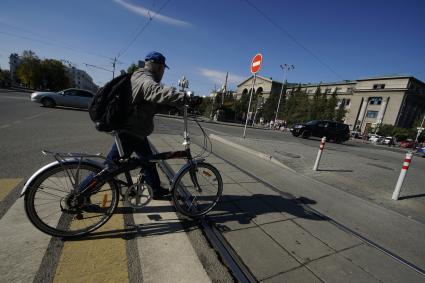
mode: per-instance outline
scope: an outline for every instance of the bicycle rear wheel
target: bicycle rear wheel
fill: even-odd
[[[118,188],[114,181],[109,181],[94,191],[83,196],[76,193],[78,185],[87,177],[96,175],[103,168],[84,162],[72,161],[53,166],[43,173],[33,181],[25,195],[25,208],[27,215],[30,220],[38,229],[47,234],[60,237],[72,237],[81,236],[97,229],[105,223],[112,215],[118,203]]]
[[[213,209],[218,202],[222,194],[223,184],[221,176],[218,170],[210,164],[201,162],[190,166],[181,172],[177,177],[172,189],[173,203],[177,210],[188,217],[195,218],[204,215]]]

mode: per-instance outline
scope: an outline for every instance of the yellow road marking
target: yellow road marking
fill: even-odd
[[[122,214],[115,214],[106,224],[99,229],[93,232],[92,239],[89,237],[74,241],[65,241],[60,260],[55,275],[54,282],[117,282],[124,283],[129,281],[128,274],[128,267],[126,249],[126,242],[123,238],[124,219]],[[92,203],[104,204],[105,199],[106,194],[97,194],[99,199],[91,199]],[[73,229],[78,228],[79,224],[84,224],[83,220],[75,220],[70,224]],[[93,213],[88,216],[94,216],[97,214]],[[113,199],[106,197],[107,201]],[[106,204],[109,208],[110,201]],[[98,232],[104,232],[97,235]]]
[[[16,187],[22,180],[22,178],[7,178],[3,179],[0,179],[0,201],[4,199],[10,191]]]

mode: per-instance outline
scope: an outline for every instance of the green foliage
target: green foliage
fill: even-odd
[[[22,53],[21,63],[17,69],[16,74],[19,80],[27,87],[36,89],[40,89],[42,88],[52,90],[58,90],[70,87],[70,82],[68,77],[66,74],[64,65],[59,60],[49,59],[40,60],[31,50],[27,50]]]
[[[42,79],[41,82],[44,89],[47,89],[57,91],[62,89],[69,88],[71,84],[67,75],[66,74],[64,65],[60,61],[52,59],[46,59],[41,62],[41,75]]]
[[[33,52],[29,50],[29,51],[23,51],[21,63],[17,69],[16,74],[20,81],[26,86],[30,88],[39,88],[41,81],[41,62],[39,58]]]
[[[11,80],[10,71],[6,70],[0,70],[0,87],[9,87],[11,84]]]
[[[135,63],[133,63],[127,68],[127,72],[130,73],[134,72],[135,71],[139,68]]]
[[[275,94],[271,94],[264,104],[262,114],[266,121],[274,120],[279,100],[280,94],[274,93]],[[282,119],[284,111],[283,104],[284,106],[285,100],[286,87],[285,86],[281,92],[282,92],[282,96],[279,108],[279,112],[277,116],[278,119]]]
[[[382,136],[392,136],[396,138],[398,140],[405,140],[409,138],[411,139],[415,139],[417,132],[416,127],[415,127],[408,129],[386,124],[381,124],[383,125],[380,125],[378,130],[377,133],[378,134]],[[425,137],[422,133],[421,138],[425,138]]]
[[[300,84],[297,89],[291,94],[289,96],[284,106],[283,119],[287,121],[288,124],[291,124],[301,122],[307,122],[310,116],[311,104],[307,95],[304,91],[301,90]]]

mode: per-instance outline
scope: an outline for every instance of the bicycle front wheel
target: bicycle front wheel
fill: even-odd
[[[210,164],[201,162],[199,163],[195,163],[184,170],[178,175],[172,189],[173,203],[177,210],[188,217],[195,218],[204,215],[213,209],[218,202],[222,194],[223,184],[221,176],[218,170]]]
[[[88,163],[81,163],[77,162],[68,162],[56,165],[47,170],[34,180],[25,195],[25,209],[28,217],[35,227],[47,234],[60,237],[70,237],[81,236],[95,230],[105,223],[112,215],[118,203],[118,192],[117,185],[112,181],[107,182],[98,189],[83,196],[78,194],[78,186],[89,177],[90,178],[100,172],[102,168]]]

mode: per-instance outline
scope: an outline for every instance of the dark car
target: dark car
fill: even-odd
[[[310,136],[319,137],[325,137],[329,140],[332,140],[338,143],[346,141],[350,138],[350,133],[348,125],[341,123],[331,121],[321,120],[314,120],[308,122],[304,124],[296,124],[291,130],[292,134],[297,137],[300,136],[304,138],[309,138]]]

